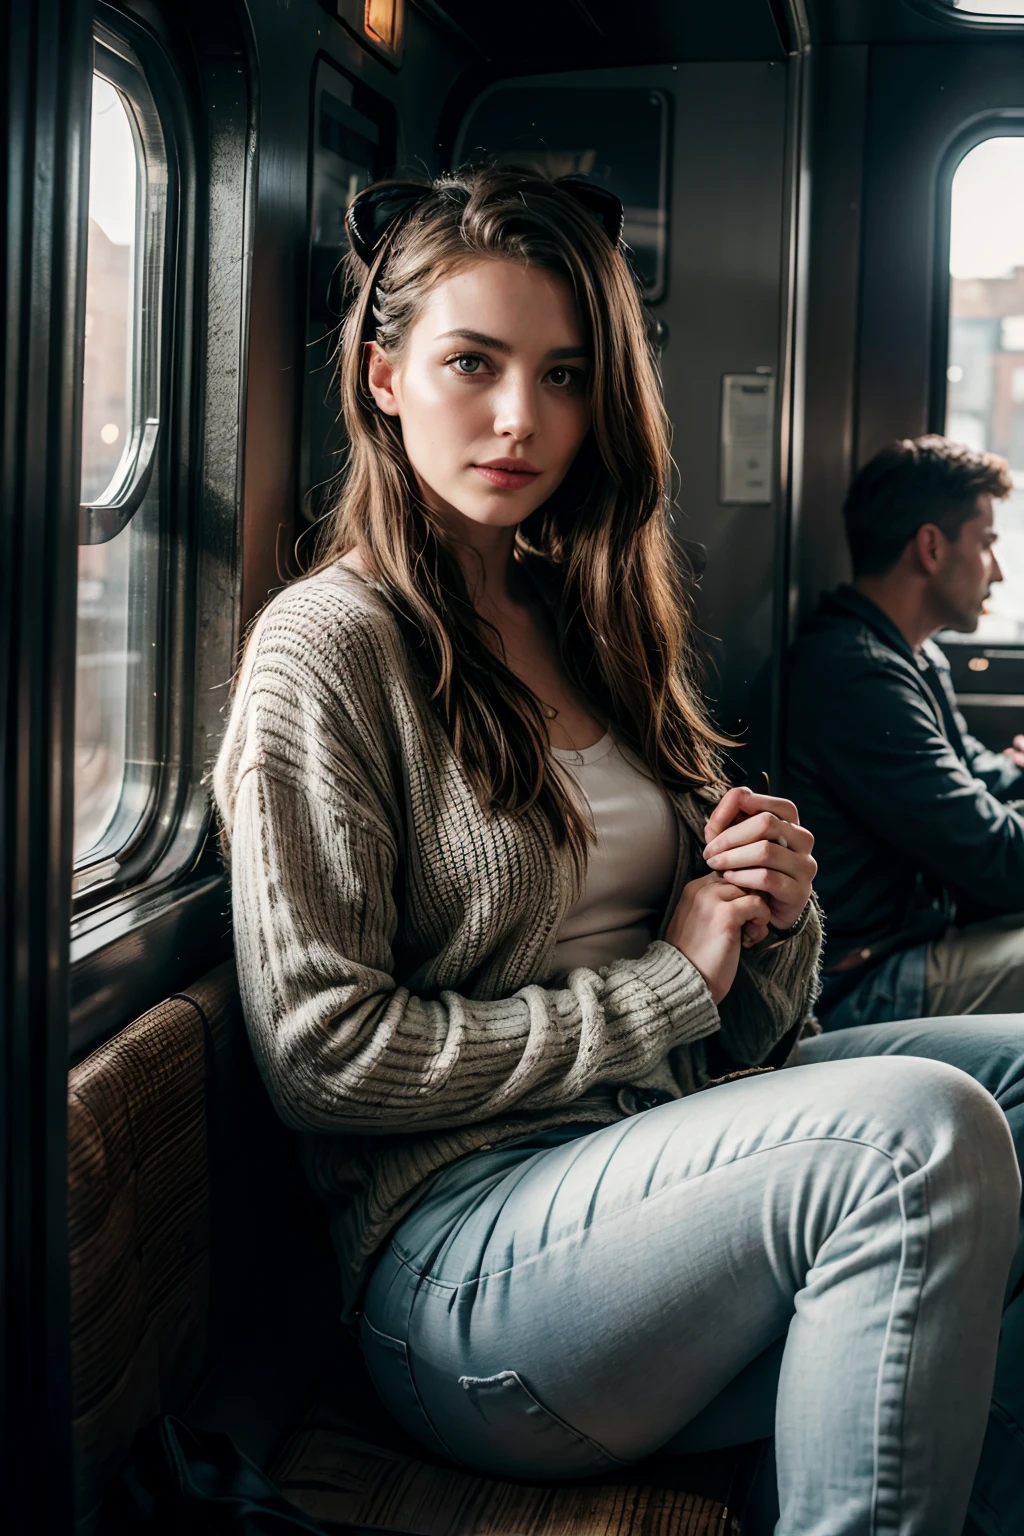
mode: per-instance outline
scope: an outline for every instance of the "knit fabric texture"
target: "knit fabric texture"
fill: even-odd
[[[814,996],[822,928],[813,901],[784,943],[745,951],[737,980],[717,1009],[699,972],[674,946],[657,939],[643,955],[551,984],[557,932],[578,891],[571,861],[539,812],[485,814],[457,760],[390,607],[371,583],[338,563],[286,588],[267,606],[250,639],[213,782],[230,850],[235,943],[242,1002],[256,1059],[279,1115],[299,1134],[306,1174],[330,1207],[347,1312],[352,1314],[374,1254],[438,1172],[468,1153],[569,1122],[608,1125],[636,1108],[631,1087],[666,1080],[680,1096],[707,1082],[703,1040],[715,1032],[736,1062],[755,1066],[806,1014]],[[673,793],[681,848],[669,914],[685,881],[708,871],[698,857],[711,799]]]

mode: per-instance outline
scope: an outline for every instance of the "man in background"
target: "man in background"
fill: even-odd
[[[999,755],[972,738],[955,702],[948,663],[932,636],[941,629],[973,633],[991,587],[1002,578],[994,547],[993,502],[1013,487],[1005,460],[930,436],[892,444],[863,467],[851,486],[842,512],[853,565],[853,582],[828,595],[802,630],[790,657],[786,787],[816,837],[817,889],[826,912],[827,946],[819,1015],[826,1029],[902,1018],[1024,1010],[1024,814],[1012,802],[1024,799],[1024,739]]]

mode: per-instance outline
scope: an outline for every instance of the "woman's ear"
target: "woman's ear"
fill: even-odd
[[[377,406],[383,413],[393,416],[399,415],[399,406],[394,387],[395,367],[388,357],[375,340],[365,343],[367,354],[367,384]]]

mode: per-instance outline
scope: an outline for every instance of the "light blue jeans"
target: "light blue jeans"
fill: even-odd
[[[959,1536],[981,1457],[971,1515],[991,1536],[1019,1536],[1024,1529],[1024,1327],[1006,1325],[999,1375],[1004,1399],[989,1414],[1005,1295],[1018,1265],[1021,1187],[1015,1146],[1024,1151],[1024,1016],[989,1017],[879,1025],[820,1037],[803,1046],[801,1066],[728,1083],[599,1130],[566,1129],[531,1142],[476,1154],[447,1169],[396,1232],[370,1279],[361,1325],[365,1356],[379,1392],[397,1419],[435,1454],[495,1474],[556,1479],[590,1476],[661,1450],[709,1449],[774,1435],[781,1536]]]

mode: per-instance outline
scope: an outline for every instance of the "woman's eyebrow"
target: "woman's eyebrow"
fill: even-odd
[[[436,340],[455,339],[467,341],[506,354],[512,353],[514,349],[509,343],[495,337],[469,329],[459,328],[437,335]],[[582,343],[569,346],[551,349],[546,355],[552,361],[589,356],[588,350]]]
[[[475,343],[505,353],[510,353],[514,350],[510,344],[494,337],[468,329],[456,329],[441,334],[435,339],[459,339]]]

